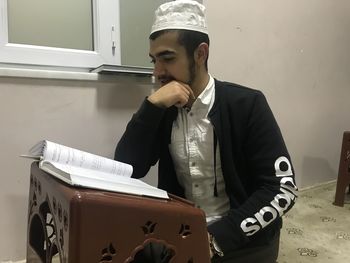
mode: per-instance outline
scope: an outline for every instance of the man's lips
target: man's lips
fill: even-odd
[[[174,80],[173,78],[160,78],[159,81],[162,85],[165,85],[170,82]]]

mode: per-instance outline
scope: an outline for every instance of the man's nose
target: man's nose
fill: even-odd
[[[153,75],[156,77],[160,77],[158,76],[164,75],[165,71],[165,69],[161,62],[156,61],[154,64]]]

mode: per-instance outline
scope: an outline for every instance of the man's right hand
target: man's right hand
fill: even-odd
[[[171,81],[160,88],[154,93],[148,97],[148,100],[155,105],[159,107],[168,108],[172,106],[180,107],[184,107],[185,105],[192,104],[195,98],[192,90],[189,85],[176,81]]]

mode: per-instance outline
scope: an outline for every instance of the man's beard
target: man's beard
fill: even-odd
[[[189,61],[189,69],[188,67],[189,75],[189,80],[187,84],[191,87],[196,77],[195,68],[195,63],[194,58],[191,58]]]

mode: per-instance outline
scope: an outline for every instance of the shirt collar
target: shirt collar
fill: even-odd
[[[210,75],[209,74],[209,79],[208,83],[206,87],[197,98],[197,100],[201,102],[204,106],[205,105],[209,106],[211,103],[213,95],[214,89],[214,80],[212,76]]]

